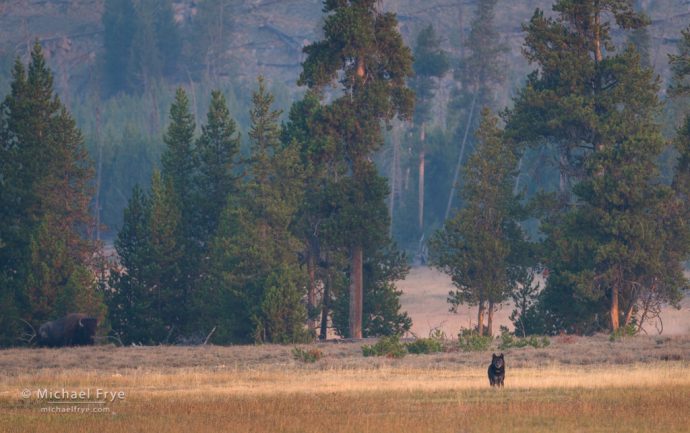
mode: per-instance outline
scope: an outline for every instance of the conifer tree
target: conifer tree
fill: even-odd
[[[419,160],[418,171],[418,223],[419,231],[423,234],[424,226],[425,190],[426,138],[428,123],[431,119],[431,112],[435,95],[439,87],[439,81],[447,72],[449,68],[449,62],[446,54],[440,47],[440,40],[437,36],[432,25],[429,25],[418,34],[414,54],[415,61],[413,65],[415,76],[411,81],[411,87],[415,90],[416,100],[414,119],[415,127],[419,141],[415,144]]]
[[[455,71],[455,78],[460,81],[462,88],[457,92],[455,100],[452,104],[455,113],[463,113],[464,117],[451,123],[457,124],[453,139],[459,146],[453,178],[445,210],[445,219],[449,218],[454,201],[457,196],[457,189],[461,168],[470,148],[471,134],[478,126],[479,112],[482,107],[494,108],[496,102],[494,95],[495,89],[503,84],[506,78],[507,65],[504,58],[506,47],[501,40],[500,34],[495,24],[495,11],[497,0],[478,0],[471,24],[471,30],[464,44],[467,54],[464,58],[459,59]]]
[[[188,275],[184,273],[188,268],[188,257],[182,233],[183,225],[182,214],[178,206],[178,196],[174,188],[172,179],[163,177],[160,172],[154,171],[152,181],[148,227],[150,247],[150,275],[149,284],[153,294],[152,309],[160,327],[150,333],[156,336],[155,341],[163,342],[167,335],[187,331],[191,306],[189,296]]]
[[[3,102],[0,125],[1,151],[0,195],[3,205],[0,233],[0,250],[2,291],[4,320],[15,321],[18,316],[35,324],[57,316],[65,311],[77,309],[103,317],[102,301],[95,291],[95,280],[90,265],[98,245],[88,240],[88,233],[94,227],[89,212],[92,171],[80,132],[71,116],[53,91],[53,77],[45,62],[40,44],[36,42],[32,50],[28,71],[18,60],[15,64],[11,90]],[[7,323],[8,327],[3,329],[2,344],[13,344],[15,325]]]
[[[273,96],[267,92],[264,80],[260,77],[257,91],[253,95],[253,106],[250,112],[251,128],[248,134],[251,141],[251,152],[247,162],[247,175],[239,196],[228,199],[213,246],[213,272],[220,288],[215,294],[223,304],[224,326],[221,334],[231,341],[284,342],[297,342],[306,339],[306,311],[302,302],[306,283],[297,261],[299,245],[290,228],[302,198],[301,177],[298,148],[294,146],[282,146],[280,140],[279,111],[272,109]]]
[[[176,256],[181,260],[175,266],[177,272],[175,289],[180,291],[178,300],[181,313],[180,322],[176,322],[179,330],[181,324],[184,328],[188,325],[187,321],[190,317],[195,295],[193,291],[197,281],[201,255],[199,241],[201,227],[195,199],[195,180],[197,168],[196,153],[194,142],[195,121],[190,111],[187,95],[182,88],[178,88],[170,110],[170,123],[164,136],[165,148],[161,157],[160,206],[173,207],[174,219],[179,215],[179,221],[174,222],[175,227],[167,234],[176,236],[175,240],[168,240],[164,242],[174,241],[175,247],[185,252]],[[152,197],[152,218],[155,217],[157,198],[155,193]],[[160,256],[160,260],[169,261],[170,257]],[[159,217],[166,218],[167,214],[163,212]],[[152,228],[156,229],[156,223],[152,222]]]
[[[223,94],[217,90],[212,92],[206,124],[202,126],[202,133],[196,143],[196,150],[198,165],[198,174],[196,180],[197,208],[201,241],[207,245],[218,226],[221,213],[228,199],[228,195],[237,193],[238,187],[237,159],[240,147],[240,138],[235,121],[231,117]]]
[[[477,147],[465,166],[461,191],[464,207],[435,234],[430,243],[430,254],[434,265],[451,276],[456,287],[448,299],[453,311],[465,304],[478,307],[477,325],[480,336],[484,334],[484,314],[488,312],[487,331],[492,334],[492,322],[494,309],[509,297],[514,286],[511,271],[516,250],[522,239],[522,234],[516,222],[517,213],[519,206],[513,194],[513,185],[517,162],[516,156],[497,125],[497,118],[486,109],[482,112],[482,121],[477,133]]]
[[[375,168],[369,158],[382,144],[381,122],[392,120],[396,115],[406,119],[411,115],[414,99],[413,92],[406,87],[405,82],[412,73],[412,56],[409,48],[405,46],[397,29],[396,14],[378,12],[375,0],[350,1],[325,0],[323,9],[326,14],[323,39],[304,48],[307,55],[298,84],[319,90],[338,81],[343,94],[328,105],[327,116],[331,135],[350,173],[346,178],[342,178],[339,186],[337,207],[340,217],[342,235],[340,239],[349,250],[351,261],[349,276],[350,292],[350,337],[362,338],[363,298],[363,266],[365,245],[387,235],[387,212],[383,202],[388,188],[368,188],[379,183]],[[383,206],[384,214],[379,213],[379,204]]]
[[[161,328],[160,323],[153,310],[154,300],[152,287],[150,283],[152,276],[150,225],[150,216],[151,206],[149,198],[139,187],[135,185],[127,207],[124,211],[124,221],[115,243],[121,267],[110,271],[109,286],[113,289],[105,292],[111,329],[124,344],[135,343],[158,343],[153,338],[153,331]]]
[[[323,229],[325,223],[330,217],[326,204],[326,192],[329,186],[342,172],[342,168],[335,164],[338,159],[335,149],[324,130],[324,109],[314,91],[308,91],[303,99],[292,104],[281,138],[283,145],[295,145],[299,146],[300,164],[304,180],[304,197],[300,204],[292,230],[303,246],[299,264],[306,266],[308,279],[307,299],[308,324],[310,332],[315,332],[317,324],[317,315],[321,316],[319,338],[326,339],[328,322],[330,316],[334,289],[332,277],[338,267],[333,264],[339,261],[342,255],[333,241]],[[317,292],[320,285],[322,289],[320,312],[318,307]]]
[[[562,0],[554,5],[555,17],[547,18],[539,9],[526,27],[525,55],[539,68],[528,76],[527,84],[515,100],[515,108],[509,112],[508,132],[517,141],[532,143],[550,142],[558,146],[563,185],[574,185],[572,190],[568,188],[541,228],[547,235],[545,249],[548,253],[545,262],[551,273],[540,299],[542,312],[549,317],[548,331],[592,332],[605,327],[600,318],[608,316],[608,328],[615,331],[621,326],[633,324],[641,293],[654,288],[672,295],[684,282],[677,257],[682,255],[672,240],[677,227],[675,217],[669,212],[672,196],[667,186],[659,184],[656,160],[665,145],[654,118],[660,106],[657,96],[658,86],[651,71],[642,67],[639,56],[631,47],[617,54],[610,32],[614,25],[624,30],[639,29],[646,25],[648,18],[635,12],[630,2],[618,0],[573,2]]]

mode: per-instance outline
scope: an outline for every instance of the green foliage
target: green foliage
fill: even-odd
[[[412,322],[406,312],[401,312],[400,297],[402,292],[396,288],[395,282],[405,278],[409,270],[405,256],[392,245],[388,247],[384,249],[368,251],[363,268],[364,272],[364,302],[362,331],[363,337],[388,336],[403,334],[411,328]],[[347,336],[349,331],[348,315],[349,311],[349,292],[342,286],[333,304],[333,325],[338,335]]]
[[[611,333],[609,337],[609,341],[613,342],[618,341],[625,337],[631,337],[637,335],[639,331],[637,328],[636,324],[632,323],[625,326],[623,326],[616,330]]]
[[[411,115],[414,102],[414,94],[406,85],[406,81],[412,74],[412,55],[397,29],[397,19],[394,13],[377,11],[376,0],[359,1],[327,1],[324,5],[324,38],[303,48],[307,56],[297,85],[305,85],[320,95],[325,86],[338,83],[343,93],[324,108],[323,121],[324,134],[335,147],[333,154],[338,158],[329,163],[336,168],[337,180],[330,187],[328,202],[335,216],[330,231],[335,245],[348,249],[352,258],[350,269],[350,297],[366,300],[363,285],[356,276],[362,275],[364,250],[376,251],[389,243],[386,235],[388,222],[384,199],[388,192],[385,183],[378,176],[370,157],[383,144],[382,123],[389,122],[396,116],[405,119]],[[359,317],[364,318],[363,306],[353,301],[348,335],[360,336],[363,332]]]
[[[0,340],[4,344],[16,344],[18,326],[12,324],[21,318],[37,325],[46,320],[55,318],[69,309],[77,309],[103,318],[103,303],[96,291],[96,285],[91,266],[98,245],[87,238],[94,223],[89,211],[93,171],[85,149],[81,133],[71,115],[53,91],[53,75],[47,67],[40,44],[35,42],[27,69],[18,59],[14,66],[10,93],[5,97],[0,108],[0,199],[2,206],[0,213],[0,274],[3,321],[9,326],[0,330]]]
[[[680,40],[678,46],[678,54],[669,54],[669,62],[673,75],[672,80],[672,84],[669,90],[672,96],[685,95],[690,93],[690,84],[687,82],[690,77],[690,26],[682,31]]]
[[[318,349],[314,348],[309,349],[305,349],[298,347],[294,347],[292,350],[292,355],[295,360],[305,363],[314,363],[319,360],[323,357],[323,352]]]
[[[515,285],[514,267],[519,267],[525,258],[520,252],[523,242],[522,232],[516,222],[519,206],[513,194],[514,174],[516,159],[497,124],[497,119],[485,109],[482,122],[477,134],[479,144],[464,169],[463,185],[461,193],[466,205],[436,233],[430,242],[431,263],[451,276],[456,289],[448,295],[453,309],[460,305],[478,305],[480,316],[485,304],[496,305],[506,300]]]
[[[261,317],[257,319],[255,341],[287,344],[291,343],[308,342],[311,338],[304,326],[306,319],[306,309],[302,302],[303,291],[298,285],[302,275],[289,269],[283,268],[270,274],[265,283],[265,289],[261,303]]]
[[[373,345],[362,345],[362,352],[364,357],[377,356],[384,356],[388,358],[403,358],[407,353],[405,345],[401,343],[397,335],[388,336],[380,338],[378,342]]]
[[[516,335],[518,332],[524,337],[529,334],[534,334],[538,327],[538,321],[542,318],[534,312],[538,296],[541,290],[541,283],[535,283],[535,270],[526,268],[517,268],[515,277],[517,285],[511,294],[512,301],[514,308],[509,317],[515,328]]]
[[[110,290],[105,291],[105,300],[108,307],[108,317],[112,331],[126,344],[135,343],[156,343],[155,337],[156,331],[161,328],[160,319],[150,312],[155,300],[155,294],[150,288],[150,279],[153,266],[151,262],[152,250],[149,227],[151,206],[149,198],[139,187],[135,187],[124,215],[124,223],[115,242],[115,247],[123,269],[111,269],[109,284]]]
[[[414,51],[414,61],[413,68],[416,76],[411,80],[411,86],[415,91],[416,99],[415,114],[414,119],[416,124],[420,124],[430,120],[431,107],[434,97],[439,85],[438,80],[444,76],[449,70],[449,62],[447,53],[440,48],[441,41],[437,36],[432,24],[421,30],[418,34]]]
[[[651,70],[642,67],[639,55],[630,47],[618,53],[611,37],[613,27],[624,31],[644,28],[649,20],[634,11],[630,2],[620,0],[575,2],[563,0],[555,4],[556,16],[547,18],[539,9],[526,27],[525,56],[539,68],[529,75],[526,85],[515,99],[515,107],[508,112],[507,134],[518,142],[541,146],[546,142],[557,146],[561,175],[560,191],[553,207],[543,219],[541,229],[545,236],[543,261],[551,272],[536,309],[545,321],[545,332],[592,333],[631,319],[630,314],[645,292],[665,301],[677,299],[680,287],[685,284],[681,262],[687,255],[687,243],[677,241],[687,232],[669,187],[659,182],[658,159],[665,145],[656,119],[659,111],[658,84]]]
[[[504,350],[512,348],[523,348],[529,346],[536,348],[544,348],[550,346],[550,341],[548,337],[544,336],[540,338],[534,335],[527,338],[522,338],[516,337],[507,330],[501,333],[499,347],[500,350]]]
[[[469,54],[459,62],[460,79],[470,87],[473,91],[478,93],[477,100],[479,107],[492,106],[494,102],[491,95],[491,89],[504,83],[506,76],[507,64],[504,58],[507,48],[501,38],[495,23],[495,8],[498,0],[484,0],[479,2],[473,16],[470,32],[464,45],[469,50]]]
[[[238,132],[236,123],[230,115],[225,98],[220,91],[216,90],[211,93],[211,101],[208,111],[206,124],[202,126],[202,132],[196,143],[195,151],[197,155],[198,171],[195,181],[196,185],[195,198],[196,210],[199,220],[200,237],[201,241],[207,243],[211,238],[218,226],[221,213],[230,194],[238,194],[238,170],[236,165],[240,147],[240,136]]]
[[[443,351],[443,346],[442,341],[434,338],[420,338],[411,343],[406,343],[405,347],[409,354],[429,354]]]
[[[458,335],[458,346],[461,350],[466,352],[477,351],[484,351],[489,349],[493,340],[492,336],[480,335],[475,329],[462,329]]]
[[[304,297],[305,277],[297,262],[298,242],[290,229],[302,197],[302,177],[298,151],[295,143],[283,146],[279,139],[278,119],[280,112],[272,109],[273,97],[266,89],[264,80],[259,78],[259,86],[253,97],[254,105],[250,113],[252,124],[249,134],[252,142],[251,153],[247,159],[246,176],[237,197],[230,196],[220,219],[220,225],[211,246],[211,292],[226,317],[227,329],[218,330],[232,341],[299,342],[306,338],[305,329],[306,311],[300,300]]]

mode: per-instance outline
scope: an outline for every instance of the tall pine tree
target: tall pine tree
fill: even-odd
[[[336,82],[340,84],[342,92],[327,108],[331,134],[348,169],[349,175],[341,179],[336,195],[342,233],[340,239],[350,253],[349,290],[349,337],[362,338],[363,300],[363,278],[364,250],[368,245],[386,237],[388,221],[384,201],[388,189],[379,179],[370,157],[383,143],[381,123],[392,120],[396,115],[405,118],[411,116],[414,99],[413,92],[406,87],[405,82],[412,74],[412,56],[409,48],[405,46],[397,29],[396,14],[379,12],[375,0],[343,1],[325,0],[323,9],[326,14],[323,39],[304,48],[307,55],[298,84],[318,90]]]
[[[515,107],[509,113],[508,132],[517,141],[537,144],[552,143],[558,147],[561,174],[561,199],[541,228],[546,233],[545,261],[551,272],[541,299],[542,312],[548,317],[548,331],[592,332],[604,328],[603,317],[608,316],[608,328],[616,332],[621,325],[633,324],[641,293],[653,289],[675,293],[684,282],[678,258],[682,253],[672,241],[677,225],[670,209],[672,198],[669,188],[659,183],[656,161],[664,146],[655,117],[660,106],[657,96],[658,86],[651,70],[642,68],[639,55],[631,47],[617,54],[610,32],[615,25],[623,30],[640,29],[648,20],[633,10],[629,1],[617,0],[572,2],[563,0],[554,5],[555,17],[549,19],[539,9],[525,28],[527,32],[524,53],[539,68],[528,76],[527,84],[515,100]]]
[[[522,232],[516,222],[519,206],[513,192],[513,187],[517,163],[516,156],[497,125],[498,119],[487,110],[482,113],[482,121],[477,133],[477,147],[465,166],[461,191],[464,206],[432,238],[430,252],[433,264],[451,276],[456,290],[450,293],[449,302],[454,310],[465,304],[478,307],[477,326],[480,335],[484,334],[485,312],[488,313],[487,328],[488,334],[492,336],[493,314],[495,309],[508,298],[515,285],[511,268],[515,266],[516,250],[522,242]]]
[[[264,80],[260,76],[258,89],[253,96],[253,106],[250,112],[251,128],[248,134],[251,141],[251,149],[247,164],[245,181],[237,197],[231,196],[223,212],[212,252],[213,272],[218,288],[215,293],[224,309],[220,313],[224,325],[219,338],[239,342],[298,342],[306,339],[306,310],[302,302],[305,293],[306,279],[297,262],[297,256],[300,246],[290,227],[302,199],[301,176],[298,148],[294,146],[281,146],[279,120],[280,112],[272,108],[273,96],[267,92]]]
[[[53,90],[53,77],[45,62],[40,44],[33,45],[28,71],[20,61],[15,62],[11,90],[3,102],[0,123],[1,152],[0,195],[3,204],[0,216],[0,247],[3,323],[1,343],[6,345],[16,343],[17,319],[22,318],[36,324],[68,312],[79,310],[102,317],[104,313],[102,301],[95,290],[95,278],[90,265],[98,246],[87,236],[94,225],[88,210],[92,191],[92,169],[85,150],[81,134],[74,121]]]

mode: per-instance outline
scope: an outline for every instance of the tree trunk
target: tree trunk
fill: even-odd
[[[361,78],[364,78],[365,74],[365,63],[364,58],[361,56],[357,58],[357,66],[356,75]]]
[[[309,249],[307,262],[308,278],[307,306],[308,310],[308,328],[311,333],[316,330],[316,320],[312,316],[313,313],[316,306],[316,259],[313,248],[310,245]]]
[[[96,240],[100,242],[101,238],[101,203],[100,196],[102,180],[103,149],[103,144],[101,139],[100,128],[101,124],[100,107],[97,106],[95,111],[96,123],[96,139],[98,150],[98,158],[96,174],[95,209],[95,234]]]
[[[481,336],[485,335],[484,334],[484,328],[483,324],[484,318],[484,314],[485,306],[484,301],[480,301],[478,305],[477,325],[478,333]]]
[[[330,303],[330,292],[332,283],[330,270],[328,270],[326,274],[326,280],[324,284],[323,298],[322,303],[321,322],[319,340],[327,340],[327,333],[328,319]]]
[[[358,245],[351,248],[351,264],[349,294],[350,296],[349,323],[350,338],[358,339],[362,339],[363,295],[363,247]]]
[[[421,127],[420,140],[419,165],[418,194],[418,221],[420,233],[423,234],[424,226],[424,206],[425,172],[425,150],[424,146],[425,138],[425,123],[422,123]]]
[[[391,187],[391,191],[389,205],[389,214],[390,218],[389,233],[389,237],[393,236],[395,205],[396,195],[400,195],[400,186],[399,188],[400,181],[399,177],[400,169],[400,147],[399,128],[396,124],[393,128],[391,135],[391,139],[393,147],[393,160],[391,166],[390,179]]]
[[[628,326],[631,322],[632,320],[635,303],[634,302],[630,304],[630,305],[626,310],[626,312],[624,318],[623,326]]]
[[[455,170],[453,180],[445,214],[444,220],[448,219],[452,205],[452,202],[456,192],[457,184],[460,170],[466,146],[467,139],[470,127],[472,122],[473,114],[477,98],[478,91],[475,91],[471,105],[460,151]]]
[[[616,332],[619,328],[619,290],[617,285],[614,285],[611,290],[612,291],[611,302],[611,307],[610,312],[612,331]]]
[[[600,22],[599,11],[595,11],[594,22],[594,37],[595,59],[598,64],[603,60],[603,57],[601,47],[601,27]]]
[[[493,323],[494,303],[491,301],[489,301],[487,325],[488,336],[493,336],[493,331],[492,327]]]

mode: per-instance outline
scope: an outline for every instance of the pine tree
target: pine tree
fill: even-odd
[[[53,91],[53,77],[45,62],[40,44],[36,43],[32,50],[28,71],[18,60],[15,64],[11,92],[3,101],[1,118],[2,158],[0,178],[0,195],[3,205],[0,233],[0,259],[2,263],[2,298],[8,302],[3,305],[3,317],[11,321],[19,316],[35,324],[54,317],[70,309],[103,316],[102,302],[95,292],[95,279],[90,265],[98,245],[88,240],[89,231],[94,227],[88,210],[91,194],[92,171],[80,132],[72,118]],[[7,323],[8,327],[3,329],[2,344],[13,344],[15,325]]]
[[[175,221],[168,234],[177,237],[164,242],[174,242],[175,247],[185,252],[177,255],[179,262],[175,263],[177,281],[174,287],[179,290],[178,307],[180,312],[179,321],[175,320],[180,331],[189,331],[187,321],[191,319],[195,294],[193,290],[197,282],[201,257],[199,241],[201,228],[199,210],[196,206],[195,180],[197,168],[197,153],[194,146],[195,121],[190,111],[187,95],[182,88],[178,88],[170,110],[170,123],[164,136],[166,146],[161,158],[160,204],[165,210],[169,206],[174,208],[174,213],[179,215],[179,221]],[[152,198],[152,218],[155,218],[156,200],[155,194]],[[160,256],[161,260],[168,262],[172,257]],[[164,211],[159,217],[166,218]],[[152,228],[156,228],[155,222]],[[172,266],[170,264],[160,266]]]
[[[413,93],[405,85],[405,81],[412,73],[412,56],[397,30],[397,19],[394,13],[382,13],[377,10],[375,0],[353,1],[325,0],[323,9],[326,14],[323,39],[304,48],[307,55],[298,84],[305,85],[318,91],[338,80],[342,87],[343,95],[334,100],[327,108],[331,134],[351,174],[341,181],[338,206],[343,234],[340,238],[349,250],[351,259],[350,276],[350,337],[361,338],[363,311],[363,274],[364,252],[367,243],[386,236],[388,220],[384,202],[387,188],[376,188],[377,195],[367,188],[378,183],[376,171],[369,158],[382,144],[381,122],[391,120],[397,115],[403,118],[409,117],[412,111],[414,98]],[[384,212],[381,220],[378,203],[383,206]]]
[[[416,100],[414,119],[415,128],[419,139],[416,148],[419,160],[418,171],[418,224],[419,230],[423,235],[424,227],[425,190],[426,138],[426,130],[431,117],[431,112],[434,98],[439,86],[439,80],[449,71],[449,62],[446,54],[440,47],[440,40],[436,35],[433,26],[429,25],[418,34],[414,54],[415,61],[413,65],[415,77],[411,82],[411,87],[415,90]]]
[[[459,59],[455,71],[455,79],[461,81],[462,87],[457,93],[455,100],[451,105],[455,108],[452,112],[467,114],[465,119],[458,118],[453,124],[457,124],[453,139],[459,146],[453,178],[445,210],[445,220],[449,218],[455,200],[460,172],[465,158],[471,148],[470,142],[472,133],[478,126],[478,113],[481,107],[494,108],[496,103],[493,91],[505,83],[507,66],[504,56],[506,45],[501,41],[500,34],[495,24],[495,8],[498,0],[480,0],[477,4],[471,24],[471,30],[464,44],[468,54],[464,58]]]
[[[690,76],[690,26],[689,26],[680,33],[682,37],[678,45],[678,54],[669,54],[669,62],[673,75],[673,83],[669,92],[673,95],[682,95],[690,93],[690,83],[688,83]]]
[[[477,147],[465,166],[461,193],[465,206],[435,234],[430,243],[430,252],[433,265],[451,276],[456,289],[450,293],[449,301],[454,312],[459,305],[478,306],[477,325],[480,336],[484,334],[484,313],[488,312],[487,330],[492,335],[492,322],[494,309],[507,299],[515,285],[511,277],[512,253],[523,238],[515,220],[519,206],[513,194],[513,186],[517,160],[497,124],[498,119],[485,109],[482,114],[482,122],[477,132]]]
[[[332,276],[336,268],[333,264],[341,255],[334,243],[323,229],[324,224],[330,217],[327,206],[324,205],[326,192],[329,186],[342,170],[334,163],[338,159],[334,149],[324,132],[324,110],[316,94],[312,91],[308,91],[303,99],[293,103],[281,135],[282,145],[299,146],[299,151],[301,168],[304,179],[304,198],[300,204],[293,227],[293,232],[302,244],[300,264],[306,266],[308,275],[307,300],[308,325],[311,332],[315,332],[317,324],[317,316],[321,315],[319,339],[327,339],[327,326],[330,314],[333,291]],[[323,288],[319,309],[317,293],[319,287]]]
[[[297,254],[300,245],[290,229],[302,197],[302,180],[297,146],[281,146],[279,123],[280,111],[272,110],[273,98],[266,90],[264,79],[260,77],[258,89],[253,96],[253,106],[250,112],[251,128],[248,134],[251,140],[251,152],[247,162],[247,176],[238,196],[228,199],[212,249],[213,273],[221,289],[215,293],[224,308],[222,319],[226,327],[220,334],[231,341],[294,342],[306,339],[306,311],[302,303],[306,278],[298,271]]]
[[[221,213],[227,201],[228,195],[237,193],[238,187],[238,175],[236,166],[240,147],[240,138],[235,121],[231,117],[223,94],[217,90],[212,92],[206,125],[202,125],[202,133],[196,143],[196,150],[198,165],[198,174],[196,180],[197,206],[199,217],[199,225],[202,232],[200,236],[202,242],[208,243],[218,226]]]
[[[185,272],[188,268],[184,239],[182,235],[183,225],[182,214],[178,205],[179,201],[171,178],[166,179],[158,171],[154,171],[152,178],[150,205],[151,206],[147,230],[149,234],[150,250],[150,275],[149,284],[153,294],[152,311],[155,315],[160,327],[151,331],[151,335],[155,335],[155,341],[163,342],[166,335],[188,331],[191,309],[191,302],[189,298],[189,278]]]
[[[546,234],[545,261],[551,273],[541,299],[540,309],[549,318],[548,331],[592,332],[601,329],[600,317],[609,316],[608,328],[615,331],[622,325],[632,325],[643,292],[659,290],[671,295],[684,283],[677,258],[682,255],[672,240],[678,227],[672,208],[672,194],[667,186],[659,184],[656,160],[665,145],[654,119],[660,106],[657,96],[658,88],[651,71],[642,67],[639,56],[631,47],[618,54],[609,33],[614,25],[624,30],[639,29],[646,25],[647,19],[633,10],[630,2],[619,0],[574,2],[562,0],[553,7],[557,17],[547,19],[539,9],[526,27],[525,53],[529,61],[538,65],[515,101],[515,108],[509,112],[508,134],[519,142],[534,143],[550,142],[558,146],[561,173],[561,199],[541,228]]]
[[[106,291],[106,302],[108,306],[109,321],[112,330],[125,344],[134,343],[155,343],[151,338],[150,331],[158,327],[154,322],[155,318],[151,311],[152,299],[152,292],[148,282],[151,276],[149,271],[151,252],[150,235],[149,231],[150,203],[148,198],[139,186],[135,186],[127,206],[124,211],[124,218],[123,225],[118,234],[115,244],[121,267],[110,271],[109,285],[112,290]]]
[[[233,30],[233,20],[237,13],[237,9],[240,0],[207,0],[197,5],[197,12],[192,19],[191,30],[191,42],[188,47],[190,51],[189,56],[192,61],[204,69],[203,74],[203,80],[216,83],[221,72],[227,73],[232,64],[228,64],[227,51],[227,42]]]
[[[412,321],[406,312],[401,312],[400,297],[402,292],[396,288],[395,282],[404,279],[409,270],[405,255],[397,250],[393,244],[389,244],[386,248],[377,248],[366,251],[366,259],[363,266],[364,294],[362,333],[363,337],[372,337],[398,335],[403,335],[412,328]],[[333,325],[337,334],[344,337],[349,336],[349,291],[341,289],[333,302]],[[338,287],[334,285],[337,292]]]

